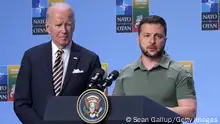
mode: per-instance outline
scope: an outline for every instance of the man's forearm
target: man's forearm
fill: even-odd
[[[189,106],[182,106],[180,107],[166,107],[169,109],[174,112],[178,114],[182,117],[186,119],[186,121],[193,121],[195,119],[196,115],[196,109]],[[187,120],[188,119],[190,120]]]

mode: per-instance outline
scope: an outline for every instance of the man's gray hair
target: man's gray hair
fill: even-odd
[[[48,8],[46,15],[46,20],[48,20],[51,13],[51,9],[54,8],[61,8],[67,10],[71,10],[73,15],[73,19],[74,17],[75,13],[74,15],[74,10],[72,9],[70,5],[64,2],[54,2],[56,3],[51,3],[51,4]]]

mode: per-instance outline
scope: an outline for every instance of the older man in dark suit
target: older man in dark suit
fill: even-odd
[[[82,92],[86,90],[88,81],[91,76],[92,72],[97,68],[101,68],[100,61],[98,55],[77,44],[72,41],[72,34],[75,28],[74,17],[74,12],[68,4],[62,3],[56,3],[49,7],[47,12],[46,27],[48,32],[51,36],[52,40],[48,42],[34,47],[26,51],[22,59],[21,65],[17,79],[16,87],[14,97],[14,110],[17,116],[23,124],[43,124],[43,117],[47,101],[51,96],[79,96]]]

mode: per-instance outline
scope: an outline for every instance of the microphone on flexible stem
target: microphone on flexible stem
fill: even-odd
[[[98,81],[101,80],[102,80],[103,76],[105,73],[105,71],[101,68],[97,68],[94,72],[91,78],[90,79],[88,86],[88,89],[95,88],[97,88],[97,86],[96,86]]]
[[[119,75],[119,72],[116,70],[113,71],[109,74],[107,78],[104,79],[103,84],[98,84],[98,89],[101,89],[99,90],[104,91],[105,88],[111,85],[113,81],[117,79]]]

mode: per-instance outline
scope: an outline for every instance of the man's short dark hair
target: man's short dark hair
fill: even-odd
[[[149,16],[148,16],[144,18],[141,20],[139,25],[138,26],[138,35],[140,35],[141,30],[141,26],[146,23],[151,24],[161,24],[164,28],[165,37],[167,34],[167,27],[166,22],[162,17],[155,15],[151,15]]]

